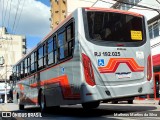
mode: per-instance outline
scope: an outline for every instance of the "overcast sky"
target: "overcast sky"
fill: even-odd
[[[50,8],[51,7],[47,6],[50,0],[38,0],[40,1],[32,0],[0,0],[0,26],[4,26],[7,27],[9,33],[11,33],[25,35],[27,39],[27,48],[30,49],[34,47],[44,36],[48,34],[51,29],[50,28],[50,20],[49,22],[50,14]],[[47,1],[46,5],[42,2],[46,1],[45,2]]]

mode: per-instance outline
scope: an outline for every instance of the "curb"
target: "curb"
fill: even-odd
[[[159,105],[159,101],[157,100],[134,100],[133,103],[136,104],[152,104]]]

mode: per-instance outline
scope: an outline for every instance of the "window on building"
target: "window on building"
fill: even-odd
[[[150,26],[148,27],[149,31],[149,36],[151,40],[153,37],[153,33],[152,29],[153,31],[152,26]]]
[[[125,0],[121,3],[117,3],[114,7],[113,5],[113,8],[124,10],[128,10],[133,7],[135,7],[133,6],[137,4],[141,1],[143,0]],[[124,3],[123,4],[123,2],[124,2]],[[125,4],[126,3],[128,4]],[[132,4],[133,4],[133,5],[132,6]]]
[[[153,24],[153,32],[154,38],[158,36],[159,36],[159,27],[158,23],[154,23],[156,24]]]
[[[57,49],[56,45],[57,47],[56,42],[56,36],[53,37],[51,37],[47,42],[48,48],[47,52],[48,56],[47,60],[48,58],[47,62],[48,60],[48,65],[49,65],[53,63],[55,64],[57,62],[57,58],[56,53]]]

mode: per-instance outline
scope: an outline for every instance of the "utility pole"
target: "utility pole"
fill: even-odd
[[[7,65],[5,65],[6,72],[5,70],[6,74],[5,79],[5,101],[3,102],[7,103]]]

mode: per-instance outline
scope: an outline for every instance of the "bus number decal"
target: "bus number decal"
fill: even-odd
[[[94,52],[94,55],[97,56],[120,56],[120,52]]]

